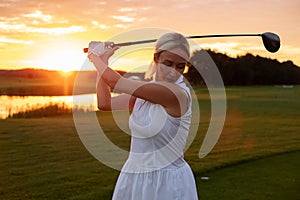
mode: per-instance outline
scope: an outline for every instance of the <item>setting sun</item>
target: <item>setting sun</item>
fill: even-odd
[[[36,62],[35,65],[45,69],[52,70],[60,70],[66,72],[74,70],[79,68],[84,61],[85,57],[85,55],[81,55],[83,56],[78,55],[78,51],[80,50],[81,46],[72,41],[67,41],[63,40],[50,44],[52,43],[45,44],[41,49],[43,50],[37,50],[37,52],[33,56],[35,57],[34,61]]]

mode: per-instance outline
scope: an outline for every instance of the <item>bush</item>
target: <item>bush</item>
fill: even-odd
[[[68,106],[64,103],[59,104],[57,103],[55,104],[51,103],[42,107],[32,109],[15,113],[9,116],[8,118],[31,118],[48,117],[55,116],[68,115],[72,114],[72,108]]]

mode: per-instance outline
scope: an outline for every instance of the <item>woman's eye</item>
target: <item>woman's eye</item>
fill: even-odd
[[[185,64],[180,64],[182,65],[178,65],[177,68],[180,69],[184,69],[185,68]]]
[[[163,64],[167,66],[172,66],[172,63],[167,61],[163,62]]]

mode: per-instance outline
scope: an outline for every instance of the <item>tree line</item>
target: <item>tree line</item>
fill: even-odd
[[[208,79],[213,77],[214,69],[212,68],[217,68],[222,78],[225,85],[237,85],[241,86],[254,85],[293,85],[300,84],[300,68],[291,61],[280,62],[275,59],[266,58],[259,56],[255,56],[249,53],[245,55],[234,58],[227,55],[210,50],[198,50],[192,53],[190,62],[191,64],[189,71],[186,75],[186,77],[191,84],[196,85],[203,85],[207,81],[215,81]],[[214,63],[216,67],[213,67]]]

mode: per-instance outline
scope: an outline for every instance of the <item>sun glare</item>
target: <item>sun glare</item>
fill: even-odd
[[[66,78],[70,77],[73,73],[71,70],[60,70],[60,72],[59,72],[61,76],[65,77]]]
[[[58,43],[47,45],[44,46],[46,47],[39,48],[42,50],[38,50],[38,52],[35,57],[35,64],[34,62],[35,67],[40,68],[51,70],[57,70],[62,71],[66,73],[72,71],[78,70],[85,59],[85,55],[84,55],[81,50],[83,48],[79,45],[71,42],[56,42]]]

